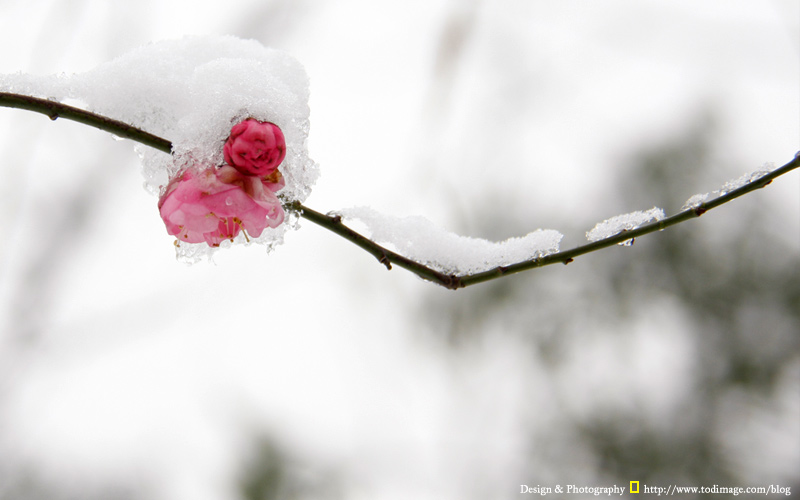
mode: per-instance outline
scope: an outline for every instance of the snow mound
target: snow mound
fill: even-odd
[[[447,274],[464,275],[472,274],[540,257],[557,252],[563,235],[557,231],[539,229],[522,237],[511,238],[501,242],[492,242],[484,239],[462,236],[443,230],[422,216],[398,217],[382,214],[369,207],[355,207],[336,211],[347,222],[356,221],[362,225],[369,238],[375,242],[389,247],[403,256]]]
[[[665,213],[661,208],[654,207],[645,211],[637,211],[612,217],[596,224],[593,229],[587,232],[586,236],[588,240],[593,242],[605,239],[615,235],[623,231],[629,231],[654,220],[661,220],[665,218]]]

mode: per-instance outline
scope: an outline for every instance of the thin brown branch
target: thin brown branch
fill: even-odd
[[[117,136],[132,140],[171,154],[172,148],[171,142],[125,123],[87,111],[55,101],[18,94],[0,92],[0,106],[27,110],[45,114],[52,120],[63,118],[82,123],[109,132]]]
[[[524,271],[557,263],[568,264],[578,257],[638,237],[667,228],[693,218],[697,218],[708,211],[769,184],[776,178],[800,167],[800,152],[790,162],[775,170],[719,197],[664,219],[613,235],[604,239],[555,253],[469,275],[449,275],[396,253],[378,244],[344,224],[339,215],[326,215],[311,209],[298,202],[291,203],[288,208],[295,211],[302,217],[350,241],[372,255],[390,271],[393,265],[404,268],[424,279],[449,289],[456,289],[488,281]],[[141,143],[167,153],[173,151],[171,142],[125,123],[54,101],[16,94],[0,93],[0,106],[24,109],[42,113],[54,120],[60,117],[80,122]]]

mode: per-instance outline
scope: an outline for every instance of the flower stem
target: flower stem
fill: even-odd
[[[784,165],[740,187],[714,199],[661,220],[613,235],[604,239],[544,256],[470,275],[448,275],[405,257],[383,247],[345,225],[340,216],[321,214],[295,201],[288,206],[302,217],[350,241],[372,255],[390,270],[393,264],[403,268],[425,279],[449,289],[457,289],[524,271],[556,263],[569,264],[577,257],[589,253],[696,218],[710,210],[769,184],[776,178],[800,167],[800,151],[793,159]],[[172,153],[172,145],[170,141],[137,128],[123,122],[54,101],[23,95],[0,92],[0,106],[24,109],[45,114],[53,120],[59,117],[76,121],[138,142],[167,153]]]

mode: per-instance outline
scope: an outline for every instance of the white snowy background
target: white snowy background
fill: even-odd
[[[270,256],[257,246],[217,252],[214,264],[180,265],[130,144],[88,127],[19,110],[0,110],[0,499],[42,490],[46,498],[238,499],[240,473],[260,439],[277,449],[299,498],[512,498],[523,484],[605,484],[596,461],[571,434],[559,440],[564,413],[576,418],[611,407],[629,407],[662,427],[678,417],[675,409],[694,389],[693,336],[698,335],[671,301],[633,313],[624,326],[595,322],[566,306],[606,260],[589,255],[563,267],[508,277],[551,284],[522,308],[496,306],[479,337],[457,348],[441,340],[451,325],[425,305],[467,302],[480,290],[442,291],[399,269],[389,272],[357,247],[306,221]],[[0,73],[82,72],[147,42],[193,34],[231,34],[289,51],[304,64],[311,80],[310,153],[323,173],[306,204],[322,212],[363,204],[397,216],[420,214],[453,231],[497,240],[542,227],[563,231],[562,249],[584,243],[584,232],[617,213],[653,207],[618,204],[618,174],[636,150],[688,132],[705,110],[714,109],[716,127],[701,185],[688,185],[672,211],[696,192],[707,192],[766,162],[786,163],[800,147],[800,7],[796,1],[681,0],[653,1],[410,0],[403,2],[352,0],[193,1],[7,0],[0,3]],[[733,450],[732,466],[742,481],[800,484],[800,363],[795,336],[794,357],[768,401],[744,416],[718,415],[721,443]],[[550,307],[572,315],[572,345],[557,374],[530,352],[530,341],[504,332],[538,308]],[[796,172],[750,197],[769,208],[779,238],[796,254],[800,249],[800,199]],[[650,247],[612,248],[634,260]],[[742,223],[726,223],[719,231],[746,232]],[[692,223],[716,227],[713,213]],[[718,209],[736,214],[744,200]],[[633,332],[623,337],[604,334],[610,328]],[[542,322],[529,335],[550,331]]]

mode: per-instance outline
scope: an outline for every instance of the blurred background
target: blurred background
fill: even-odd
[[[0,131],[0,499],[225,500],[306,499],[495,499],[518,497],[521,485],[626,485],[632,480],[658,485],[783,486],[800,493],[800,178],[795,171],[761,190],[692,221],[621,247],[456,292],[437,288],[398,268],[390,272],[353,245],[307,222],[270,256],[258,246],[218,251],[214,263],[179,264],[153,198],[145,192],[132,144],[84,126],[19,110],[1,109]],[[707,192],[769,161],[782,166],[800,149],[800,4],[792,0],[537,1],[525,0],[274,0],[187,1],[179,0],[4,0],[0,5],[0,73],[80,73],[144,43],[191,34],[231,34],[287,50],[304,63],[312,81],[310,151],[323,173],[306,205],[322,212],[363,204],[393,215],[422,215],[459,234],[500,240],[542,227],[563,231],[562,249],[582,244],[593,224],[616,214],[658,206],[674,214],[692,194]]]

